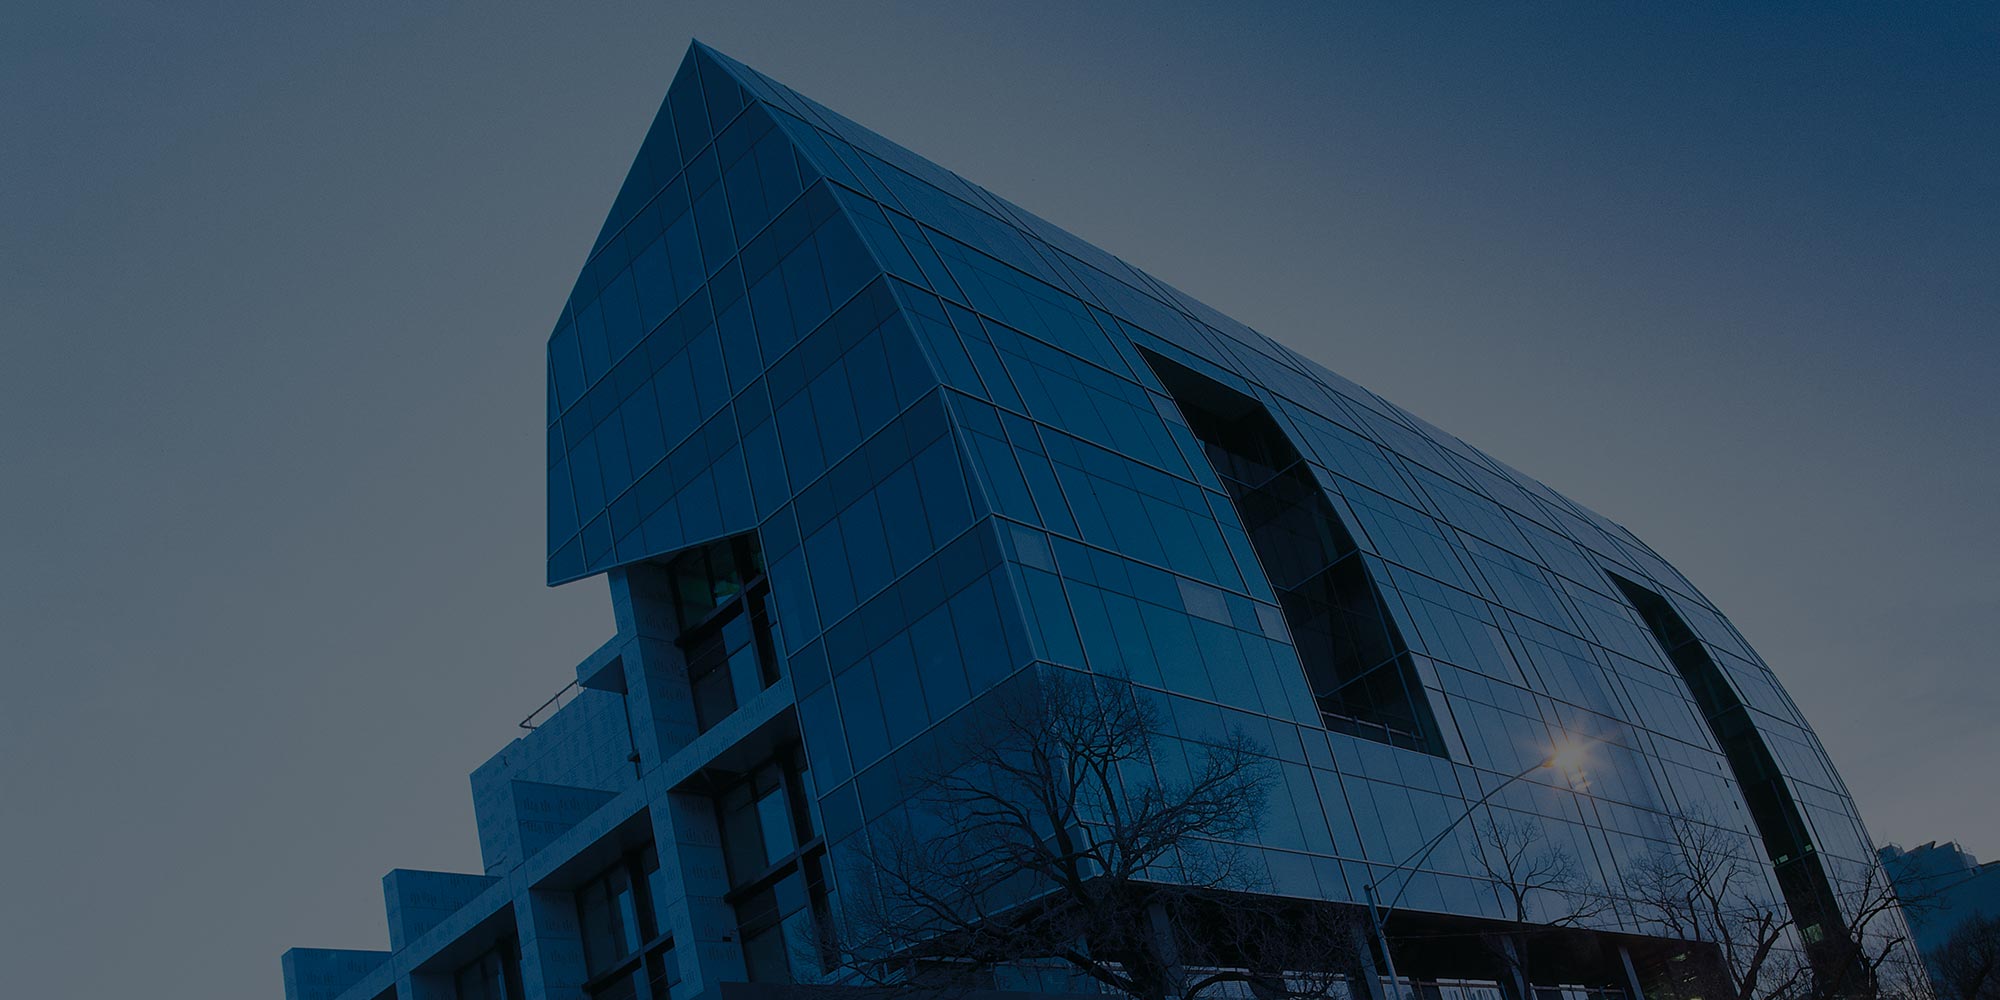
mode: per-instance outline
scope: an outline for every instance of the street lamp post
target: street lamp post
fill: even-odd
[[[1547,757],[1498,784],[1469,806],[1406,860],[1390,868],[1390,873],[1419,865],[1433,853],[1456,827],[1505,788],[1543,769],[1571,767],[1587,743],[1571,742],[1560,746]],[[1407,878],[1386,906],[1380,903],[1375,882],[1372,877],[1364,887],[1377,946],[1383,955],[1392,990],[1398,994],[1390,1000],[1400,1000],[1400,981],[1385,930],[1386,919],[1409,885]]]

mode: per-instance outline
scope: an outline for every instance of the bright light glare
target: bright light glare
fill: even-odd
[[[1586,739],[1570,739],[1566,738],[1557,742],[1552,753],[1543,763],[1543,767],[1559,769],[1567,773],[1575,773],[1581,771],[1586,753],[1593,741]]]

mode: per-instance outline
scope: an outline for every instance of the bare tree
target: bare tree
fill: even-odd
[[[1929,954],[1935,970],[1940,1000],[2000,1000],[2000,917],[1974,916],[1961,924],[1942,945]]]
[[[1199,997],[1231,986],[1263,996],[1326,996],[1344,971],[1348,926],[1325,909],[1257,892],[1262,882],[1232,843],[1254,833],[1274,774],[1254,743],[1240,731],[1186,753],[1156,740],[1158,712],[1129,686],[1052,669],[1016,689],[995,693],[929,772],[917,777],[906,820],[877,826],[843,878],[836,953],[855,977],[874,984],[936,988],[976,983],[998,964],[1053,961],[1111,990],[1144,1000]]]
[[[1816,964],[1818,971],[1812,990],[1815,996],[1829,1000],[1876,1000],[1880,998],[1927,998],[1930,985],[1912,946],[1902,914],[1904,907],[1930,906],[1929,894],[1904,886],[1901,896],[1880,864],[1866,864],[1858,880],[1846,880],[1835,893],[1837,912],[1821,922],[1839,925],[1845,932],[1834,939]]]
[[[1793,922],[1788,910],[1771,898],[1760,868],[1741,856],[1741,839],[1697,816],[1677,815],[1668,820],[1669,841],[1640,859],[1628,876],[1627,893],[1644,917],[1657,922],[1669,935],[1716,950],[1718,960],[1671,974],[1670,990],[1682,996],[1720,996],[1733,1000],[1767,1000],[1791,996],[1805,990],[1809,974],[1803,960],[1781,947]]]
[[[1500,891],[1509,925],[1505,933],[1488,938],[1488,945],[1510,974],[1521,997],[1531,997],[1533,985],[1529,960],[1531,937],[1555,929],[1579,927],[1609,906],[1603,893],[1596,892],[1573,853],[1550,841],[1542,825],[1531,819],[1502,819],[1489,815],[1474,825],[1478,866]]]

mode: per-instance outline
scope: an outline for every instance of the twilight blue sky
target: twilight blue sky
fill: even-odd
[[[0,285],[7,311],[0,381],[6,723],[0,732],[0,964],[10,996],[274,997],[284,946],[384,946],[377,878],[392,866],[477,869],[466,777],[611,629],[601,582],[542,588],[542,342],[689,37],[699,37],[1176,284],[1627,524],[1686,571],[1744,629],[1816,725],[1880,841],[1959,838],[1976,854],[2000,856],[1996,537],[2000,269],[2000,14],[1968,4],[1532,6],[905,4],[68,2],[0,11]]]

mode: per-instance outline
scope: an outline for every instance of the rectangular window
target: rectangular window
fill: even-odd
[[[669,564],[681,633],[678,641],[686,658],[698,730],[706,731],[782,676],[783,666],[774,638],[775,613],[762,556],[755,534],[744,534],[681,554]]]
[[[808,804],[811,792],[803,749],[795,746],[755,769],[738,782],[724,790],[717,799],[717,812],[731,885],[739,888],[759,879],[776,866],[794,859],[801,849],[815,840]]]
[[[647,982],[651,1000],[673,1000],[681,982],[679,961],[670,942],[648,953],[646,964]]]
[[[642,948],[650,956],[672,948],[658,914],[661,876],[655,847],[649,843],[630,852],[579,888],[574,895],[589,982],[585,992],[601,1000],[643,1000],[651,976],[648,965],[640,960]]]
[[[812,824],[809,806],[814,794],[802,746],[793,745],[720,790],[715,800],[731,891],[727,898],[736,910],[745,961],[753,982],[811,982],[829,967],[821,934],[827,911],[827,893],[822,872],[824,846]]]
[[[812,982],[826,971],[825,944],[819,933],[827,911],[827,896],[817,857],[813,857],[769,884],[743,897],[736,905],[748,977],[755,982]]]
[[[524,995],[520,977],[518,943],[510,936],[497,941],[484,952],[456,970],[453,981],[455,1000],[523,1000]]]
[[[593,1000],[643,1000],[646,996],[643,970],[634,968],[600,980],[597,986],[586,991]]]

